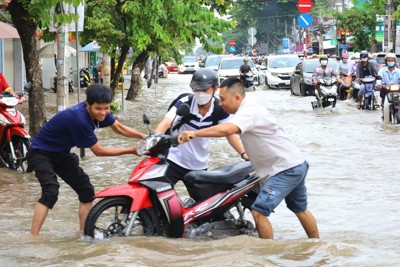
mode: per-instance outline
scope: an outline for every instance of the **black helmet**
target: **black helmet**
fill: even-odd
[[[360,57],[363,58],[364,57],[368,57],[369,53],[365,50],[362,50],[360,53]]]
[[[206,68],[205,68],[198,70],[193,74],[192,79],[190,83],[190,87],[195,90],[205,90],[213,86],[218,85],[218,76],[216,72],[214,70]]]

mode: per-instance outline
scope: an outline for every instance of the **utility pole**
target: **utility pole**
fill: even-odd
[[[60,112],[64,110],[68,107],[67,87],[67,81],[65,75],[66,71],[65,56],[65,47],[67,39],[66,27],[65,22],[59,25],[57,33],[57,60],[56,64],[57,72],[57,112]],[[56,8],[56,13],[65,13],[64,5],[61,3],[59,3]]]
[[[392,8],[391,0],[387,0],[385,5],[386,9],[386,13],[384,23],[384,52],[390,52],[393,48],[392,36],[391,32],[392,16],[393,11]]]
[[[324,49],[323,42],[324,40],[322,19],[321,10],[319,10],[319,23],[320,21],[319,26],[319,54],[324,54]]]

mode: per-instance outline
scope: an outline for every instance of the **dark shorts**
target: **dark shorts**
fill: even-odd
[[[58,198],[59,189],[60,185],[57,180],[57,175],[68,184],[78,195],[80,202],[85,203],[93,202],[94,192],[94,188],[90,181],[89,177],[79,165],[79,157],[73,153],[52,153],[39,150],[30,150],[27,155],[28,167],[33,170],[42,188],[42,195],[38,202],[52,209]]]
[[[192,170],[184,168],[177,164],[169,160],[167,160],[169,164],[169,166],[166,172],[166,176],[168,179],[171,185],[174,186],[178,181],[182,180],[185,175]]]
[[[263,187],[251,208],[267,216],[269,216],[284,198],[289,209],[295,213],[305,211],[307,208],[307,195],[305,183],[305,178],[309,167],[307,161],[301,164],[281,172],[269,178]]]

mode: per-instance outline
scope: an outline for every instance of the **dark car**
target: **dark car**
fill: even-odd
[[[306,59],[299,62],[295,68],[290,78],[291,84],[291,93],[295,95],[306,96],[315,96],[315,87],[312,82],[312,75],[315,68],[320,65],[319,59]],[[328,66],[332,67],[334,70],[338,70],[338,61],[329,59],[328,62]]]

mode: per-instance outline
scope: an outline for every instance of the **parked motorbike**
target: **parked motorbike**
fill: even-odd
[[[30,135],[24,128],[26,120],[22,113],[21,113],[14,107],[18,104],[24,103],[21,99],[8,92],[2,92],[0,95],[0,134],[1,138],[0,145],[0,151],[1,155],[0,160],[0,165],[14,170],[21,168],[23,172],[27,170],[27,166],[26,155],[30,147],[31,141]]]
[[[386,100],[384,105],[383,108],[383,121],[388,124],[400,124],[400,112],[399,114],[400,106],[400,89],[399,85],[395,84],[389,86],[388,92],[386,96]]]
[[[69,78],[68,81],[68,85],[69,93],[73,93],[74,89],[73,91],[73,82],[71,78]],[[53,86],[53,90],[55,94],[57,91],[57,76],[54,77]]]
[[[317,100],[312,102],[311,103],[313,109],[320,108],[325,108],[329,106],[331,106],[332,109],[335,108],[337,100],[337,81],[335,77],[325,77],[317,79],[317,83],[319,84],[321,94],[319,95],[317,90],[316,89],[315,93]]]
[[[82,68],[79,72],[79,77],[80,87],[83,88],[88,87],[92,82],[91,76],[88,68]]]
[[[366,109],[369,110],[374,110],[377,108],[375,104],[375,94],[374,90],[375,88],[376,78],[372,76],[367,76],[363,78],[361,78],[361,82],[365,85],[365,90],[363,99],[364,99],[361,107],[364,111]]]
[[[166,160],[169,148],[178,145],[177,137],[164,134],[152,134],[149,129],[150,135],[146,138],[141,140],[137,147],[138,154],[146,156],[133,171],[129,179],[128,184],[111,187],[97,193],[94,198],[103,198],[91,210],[86,219],[84,233],[90,240],[126,236],[161,236],[178,238],[183,237],[187,238],[206,237],[218,238],[219,237],[254,233],[254,227],[245,217],[245,209],[250,207],[256,198],[259,180],[249,162],[240,162],[217,168],[211,171],[191,171],[183,179],[190,196],[187,200],[181,201],[177,193],[170,183],[165,175],[168,165]],[[190,114],[188,105],[182,104],[178,109],[178,116]],[[149,121],[144,114],[144,122],[149,126]],[[238,215],[233,215],[235,207]]]

